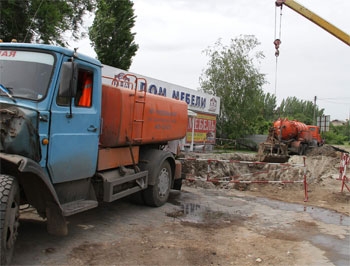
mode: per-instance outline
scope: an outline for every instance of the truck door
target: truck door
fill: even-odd
[[[99,87],[100,71],[97,66],[93,66],[85,63],[83,61],[75,60],[78,65],[78,82],[77,95],[73,99],[69,98],[56,97],[52,104],[51,122],[49,143],[48,160],[48,169],[53,183],[58,183],[91,177],[95,173],[97,165],[100,124],[100,108],[101,92]],[[69,101],[72,102],[70,107]]]

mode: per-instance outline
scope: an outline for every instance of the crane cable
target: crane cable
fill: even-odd
[[[276,66],[275,67],[275,96],[276,98],[277,83],[277,79],[278,61],[279,51],[279,47],[281,43],[281,33],[282,15],[282,4],[280,7],[280,15],[279,24],[279,28],[278,39],[277,36],[276,32],[277,26],[277,9],[279,6],[278,7],[276,3],[275,12],[275,22],[274,37],[275,39],[273,43],[274,43],[275,47]]]

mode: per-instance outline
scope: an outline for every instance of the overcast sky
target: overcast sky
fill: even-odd
[[[224,44],[229,45],[231,39],[244,35],[255,35],[261,44],[257,49],[263,51],[265,58],[259,66],[260,72],[265,74],[268,82],[263,88],[265,92],[276,93],[278,105],[283,98],[294,96],[299,99],[313,101],[316,95],[318,108],[325,108],[325,114],[331,116],[331,120],[337,119],[342,120],[349,118],[350,112],[350,47],[292,10],[285,6],[282,11],[281,39],[280,54],[278,60],[276,77],[276,66],[275,49],[273,43],[275,36],[275,19],[276,9],[273,0],[257,0],[253,1],[241,0],[133,0],[136,18],[136,24],[133,30],[136,34],[135,40],[139,48],[129,71],[193,89],[199,89],[199,79],[209,59],[203,54],[203,50],[213,45],[220,37]],[[301,4],[349,34],[350,34],[350,0],[297,0]],[[95,57],[88,38],[79,43],[79,51]],[[279,35],[279,29],[280,9],[277,9],[277,38]]]

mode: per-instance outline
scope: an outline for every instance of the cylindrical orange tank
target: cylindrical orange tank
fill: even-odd
[[[312,139],[311,135],[307,126],[307,125],[301,122],[294,120],[283,119],[279,119],[274,122],[274,134],[277,139],[284,140],[289,140],[293,139],[298,140],[304,140],[308,141]]]
[[[187,105],[185,102],[165,97],[137,91],[135,99],[135,90],[131,90],[107,85],[103,85],[102,90],[102,108],[101,112],[102,118],[102,132],[100,138],[100,145],[103,147],[116,147],[129,145],[129,143],[134,144],[166,143],[168,141],[183,138],[186,134],[188,116]]]

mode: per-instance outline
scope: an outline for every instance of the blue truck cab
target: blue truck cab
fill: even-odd
[[[101,88],[101,63],[97,60],[64,48],[46,45],[10,43],[0,43],[0,94],[1,128],[0,156],[1,170],[0,185],[4,187],[0,195],[2,202],[7,207],[1,208],[1,216],[5,218],[1,224],[1,264],[7,264],[12,254],[12,247],[17,235],[19,205],[25,203],[34,206],[42,217],[47,218],[49,232],[62,235],[67,233],[67,228],[65,224],[64,215],[77,212],[83,208],[88,209],[97,205],[96,198],[87,196],[91,189],[87,178],[92,177],[96,170],[100,127],[101,91],[97,89],[92,91],[90,107],[77,105],[78,86],[83,73],[91,74],[94,88]],[[68,187],[67,182],[78,181],[74,186]],[[80,199],[89,199],[79,206]],[[12,198],[7,199],[7,194],[11,194]],[[64,206],[73,202],[74,206]],[[67,86],[64,90],[61,85]]]

